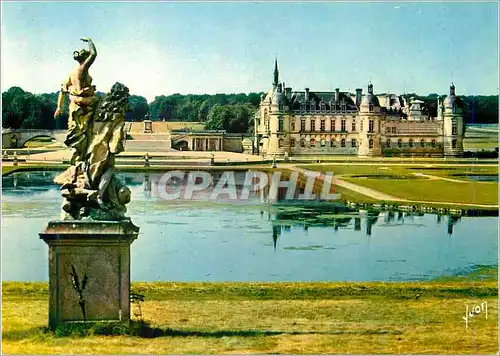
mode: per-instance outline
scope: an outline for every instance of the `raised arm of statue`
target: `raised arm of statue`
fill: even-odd
[[[89,55],[84,61],[82,64],[83,69],[86,70],[91,66],[95,59],[97,55],[97,51],[95,45],[91,39],[87,38],[82,38],[81,40],[88,43],[89,45],[89,50],[90,54]]]

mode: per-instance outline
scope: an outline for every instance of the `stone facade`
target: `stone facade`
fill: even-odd
[[[357,89],[355,94],[340,91],[337,87],[333,92],[311,92],[308,87],[303,91],[295,91],[279,82],[277,62],[275,62],[274,80],[272,87],[267,94],[261,96],[261,102],[254,121],[254,145],[258,155],[297,155],[306,154],[325,155],[392,156],[396,155],[415,156],[461,156],[463,152],[463,140],[465,128],[461,100],[455,94],[455,85],[450,86],[450,93],[443,101],[438,97],[438,117],[430,117],[426,111],[425,104],[421,101],[393,94],[374,95],[372,83],[368,84],[368,94],[363,94],[361,89]]]

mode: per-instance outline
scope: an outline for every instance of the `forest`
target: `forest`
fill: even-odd
[[[147,118],[153,121],[176,121],[199,122],[204,123],[206,129],[225,130],[232,133],[244,133],[251,129],[250,122],[259,104],[261,93],[238,94],[208,94],[198,95],[190,94],[186,95],[178,94],[157,96],[154,101],[148,103],[145,97],[138,95],[131,95],[129,99],[130,110],[126,115],[126,121],[141,121]],[[17,129],[62,129],[67,127],[68,113],[68,99],[65,100],[64,114],[54,120],[53,115],[56,108],[58,92],[52,93],[34,94],[26,91],[19,87],[12,87],[2,93],[2,127]],[[498,94],[489,96],[460,96],[465,103],[466,123],[498,123]],[[431,116],[436,116],[438,94],[430,94],[426,96],[410,95],[424,101]],[[97,92],[98,97],[102,97],[105,93]]]

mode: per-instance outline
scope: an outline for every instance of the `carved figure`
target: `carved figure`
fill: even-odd
[[[125,219],[126,204],[130,202],[130,191],[118,178],[114,172],[115,156],[124,150],[123,143],[125,139],[124,124],[125,113],[130,109],[128,104],[129,92],[128,88],[120,83],[115,83],[110,92],[100,102],[95,97],[95,86],[90,85],[92,80],[88,73],[88,69],[96,57],[96,51],[95,46],[89,38],[82,41],[88,42],[90,50],[74,51],[74,57],[79,63],[64,84],[59,96],[58,107],[54,115],[56,117],[61,113],[65,92],[69,90],[70,96],[70,116],[68,133],[65,143],[74,150],[70,168],[55,178],[55,183],[61,184],[62,195],[65,199],[62,206],[62,219],[75,219],[88,218],[98,220],[118,220]]]

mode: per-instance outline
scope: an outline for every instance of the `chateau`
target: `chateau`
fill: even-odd
[[[449,94],[444,100],[438,98],[437,109],[437,117],[429,117],[424,102],[403,96],[392,94],[375,95],[373,86],[370,82],[365,95],[362,89],[356,89],[356,93],[342,92],[337,88],[331,92],[314,92],[307,88],[303,91],[294,91],[279,81],[278,63],[276,59],[272,87],[265,96],[261,95],[261,102],[254,121],[254,145],[261,155],[324,155],[328,154],[370,156],[461,156],[463,152],[464,125],[463,104],[460,98],[455,95],[455,86],[451,84]]]

